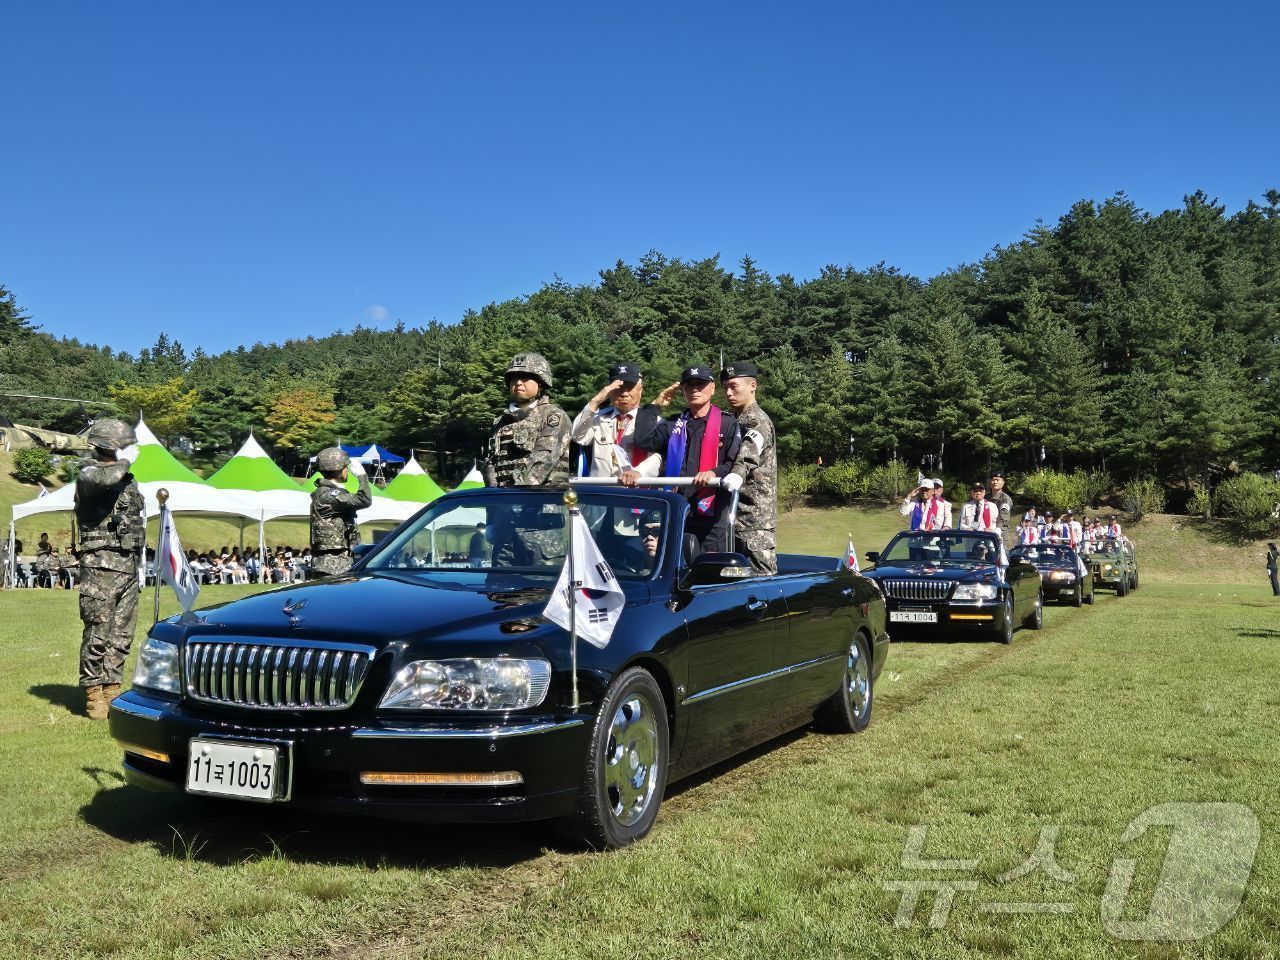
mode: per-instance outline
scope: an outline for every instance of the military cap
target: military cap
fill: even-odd
[[[661,527],[662,523],[662,514],[660,510],[655,509],[651,509],[645,511],[640,520],[640,528],[655,527]]]
[[[1005,476],[1003,472],[999,470],[995,470],[990,473],[989,479],[1005,479]]]
[[[683,384],[694,382],[714,382],[715,378],[709,368],[697,365],[693,365],[683,370],[679,381]]]
[[[137,442],[134,430],[121,420],[114,418],[105,418],[96,421],[89,429],[87,435],[87,442],[96,449],[114,451],[133,445]]]
[[[970,491],[981,490],[985,491],[986,487],[984,483],[980,481],[976,481],[970,485]]]
[[[726,366],[721,370],[720,377],[721,382],[738,377],[745,377],[758,378],[760,375],[758,369],[753,363],[747,362],[736,362]]]
[[[633,362],[621,362],[611,365],[608,369],[606,378],[610,382],[617,380],[627,383],[636,383],[642,379],[642,373],[639,365]]]
[[[322,472],[336,472],[340,471],[348,466],[350,459],[345,451],[339,447],[335,446],[323,449],[316,457],[316,468]]]
[[[513,358],[505,373],[508,376],[516,373],[527,374],[538,380],[545,389],[552,389],[553,381],[550,364],[542,354],[529,352],[518,354]]]

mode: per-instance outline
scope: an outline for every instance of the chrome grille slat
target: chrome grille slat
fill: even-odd
[[[957,581],[924,579],[888,579],[883,582],[888,596],[894,599],[913,601],[934,601],[947,599]]]
[[[263,710],[340,710],[350,706],[358,694],[369,667],[374,650],[367,648],[356,649],[294,643],[211,641],[194,638],[186,643],[185,656],[187,694],[197,700]]]

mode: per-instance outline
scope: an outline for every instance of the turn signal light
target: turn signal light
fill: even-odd
[[[125,752],[163,763],[167,764],[171,762],[170,756],[165,753],[148,749],[140,746],[121,741],[117,741],[118,746]]]
[[[388,772],[365,771],[360,774],[360,782],[365,785],[446,786],[481,786],[485,787],[514,786],[524,783],[522,775],[516,771],[443,773]]]

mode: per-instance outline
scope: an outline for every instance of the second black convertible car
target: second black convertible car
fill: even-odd
[[[908,631],[931,633],[958,631],[978,631],[1010,644],[1018,624],[1038,630],[1042,624],[1042,577],[1033,565],[1006,557],[998,534],[975,531],[946,530],[930,532],[901,532],[881,551],[866,554],[876,566],[866,574],[879,585],[886,599],[889,621],[896,634]]]
[[[1057,600],[1079,607],[1083,604],[1093,604],[1095,596],[1092,572],[1074,548],[1066,544],[1034,544],[1015,547],[1009,551],[1009,559],[1025,561],[1032,564],[1040,571],[1043,579],[1043,595],[1046,601]]]
[[[688,501],[674,493],[585,487],[580,508],[627,601],[607,647],[578,642],[579,708],[572,708],[569,633],[541,615],[566,555],[564,490],[486,489],[453,493],[437,500],[362,558],[348,575],[260,594],[155,625],[140,652],[133,687],[111,704],[110,731],[122,747],[128,781],[149,788],[418,820],[475,822],[563,818],[576,834],[598,848],[625,845],[650,830],[667,784],[814,719],[831,731],[856,732],[870,721],[873,688],[889,647],[884,604],[876,587],[832,558],[781,555],[777,577],[754,577],[739,554],[711,554],[691,559],[682,532]]]

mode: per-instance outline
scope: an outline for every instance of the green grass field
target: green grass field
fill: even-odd
[[[0,759],[6,828],[0,836],[0,957],[682,957],[1011,956],[1259,957],[1276,955],[1280,934],[1280,791],[1275,734],[1280,716],[1280,609],[1252,558],[1204,566],[1202,558],[1232,555],[1193,527],[1159,517],[1136,527],[1144,587],[1124,600],[1101,594],[1095,608],[1048,610],[1043,632],[1019,632],[1011,648],[983,642],[894,642],[868,732],[851,738],[800,732],[670,790],[653,835],[635,847],[609,855],[565,851],[539,825],[465,828],[364,821],[147,794],[122,785],[117,748],[79,710],[75,595],[60,591],[13,591],[0,596]],[[1168,829],[1121,843],[1127,824],[1151,806],[1169,803],[1240,803],[1259,820],[1262,838],[1238,915],[1208,939],[1172,944],[1115,939],[1100,913],[1111,864],[1119,856],[1137,861],[1123,920],[1141,921],[1154,892]],[[840,554],[851,531],[859,551],[880,548],[898,522],[892,511],[798,510],[782,518],[783,549]],[[924,894],[912,923],[898,927],[902,880],[963,880],[944,926],[930,927],[931,895]],[[1057,880],[1041,871],[1001,884],[1000,876],[1026,861],[1045,827],[1056,829]],[[977,861],[965,870],[916,870],[904,861],[904,843],[926,826],[923,858]],[[253,588],[214,587],[201,597],[213,603]],[[1025,903],[1056,905],[1054,913],[997,912]]]

